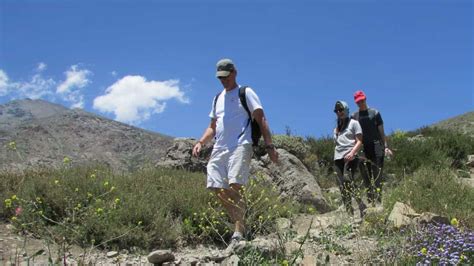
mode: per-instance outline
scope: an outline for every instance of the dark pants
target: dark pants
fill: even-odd
[[[370,203],[381,202],[382,194],[383,169],[384,159],[384,146],[379,142],[377,141],[373,143],[364,144],[364,152],[366,159],[360,161],[360,170],[367,192],[368,202]]]
[[[346,164],[343,159],[339,159],[334,161],[337,175],[337,180],[338,184],[342,197],[343,202],[347,211],[351,214],[354,212],[351,201],[353,196],[359,205],[359,209],[363,203],[362,202],[359,187],[356,183],[355,178],[355,174],[357,170],[359,163],[358,157],[356,158]]]

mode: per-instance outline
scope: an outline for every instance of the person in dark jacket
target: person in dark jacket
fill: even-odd
[[[382,191],[383,169],[384,159],[385,155],[391,156],[393,152],[389,149],[386,137],[384,131],[384,125],[382,117],[379,111],[367,105],[367,97],[363,91],[360,90],[355,92],[354,96],[354,100],[360,109],[352,114],[352,118],[358,121],[362,129],[363,139],[363,150],[365,158],[365,161],[361,161],[360,169],[367,191],[368,201],[373,204],[377,203],[381,203]]]

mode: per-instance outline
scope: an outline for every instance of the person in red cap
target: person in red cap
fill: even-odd
[[[367,189],[367,193],[369,204],[381,203],[384,156],[392,156],[392,152],[388,147],[387,140],[384,131],[383,120],[379,111],[373,108],[368,107],[366,100],[366,94],[360,90],[355,92],[354,96],[354,100],[360,109],[352,114],[352,118],[359,121],[362,129],[363,137],[363,149],[366,160],[360,164],[360,171]]]

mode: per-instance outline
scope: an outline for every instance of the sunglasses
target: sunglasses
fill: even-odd
[[[345,110],[343,109],[335,109],[334,111],[335,113],[342,112]]]
[[[218,77],[219,80],[223,80],[227,79],[230,75],[228,76],[222,76]]]

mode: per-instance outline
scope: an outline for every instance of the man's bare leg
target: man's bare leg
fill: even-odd
[[[225,208],[234,224],[234,231],[239,233],[243,236],[245,229],[244,217],[245,215],[245,204],[242,199],[241,192],[242,185],[238,184],[231,184],[229,189],[216,189],[215,191],[224,208]]]

